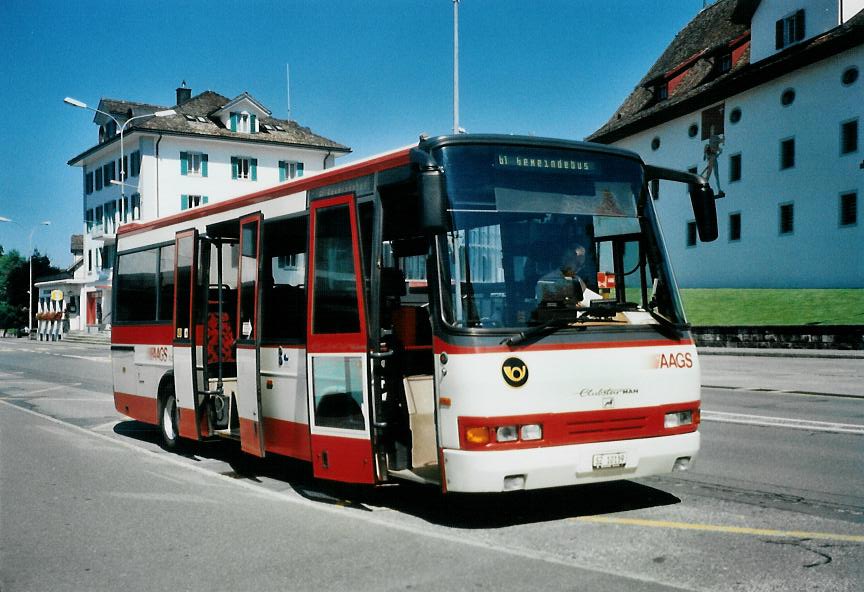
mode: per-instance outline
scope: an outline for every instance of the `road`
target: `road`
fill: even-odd
[[[565,590],[860,590],[864,581],[864,360],[703,356],[703,454],[690,472],[619,483],[499,496],[444,497],[429,488],[406,485],[371,490],[312,481],[307,465],[284,459],[253,460],[226,443],[169,454],[158,447],[154,428],[116,416],[110,394],[110,367],[106,348],[0,339],[0,590],[27,590],[295,589],[358,590],[544,589]]]

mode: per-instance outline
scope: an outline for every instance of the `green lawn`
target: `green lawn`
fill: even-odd
[[[864,289],[682,289],[681,294],[688,320],[693,326],[720,325],[803,325],[809,324],[832,325],[864,325]]]

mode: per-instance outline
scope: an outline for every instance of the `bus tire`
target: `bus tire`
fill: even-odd
[[[179,415],[176,402],[176,397],[173,382],[169,380],[165,387],[162,395],[159,399],[159,424],[162,446],[167,450],[174,450],[178,449],[180,443],[179,428]]]

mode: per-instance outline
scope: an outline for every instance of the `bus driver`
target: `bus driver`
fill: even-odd
[[[589,289],[579,273],[585,265],[586,251],[583,246],[577,244],[572,247],[565,249],[560,258],[560,267],[545,274],[538,280],[535,291],[535,296],[538,302],[543,303],[557,302],[568,308],[588,307],[591,300],[597,299],[601,296]]]

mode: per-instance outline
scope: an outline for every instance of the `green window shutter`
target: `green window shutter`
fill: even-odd
[[[250,114],[250,133],[255,133],[256,131],[256,115],[252,114]]]
[[[201,173],[203,177],[207,177],[208,175],[208,155],[206,154],[202,154],[201,159]]]
[[[185,176],[188,175],[188,152],[180,152],[181,175]]]
[[[252,182],[257,180],[257,159],[253,158],[251,160],[250,158],[251,178]]]
[[[280,161],[278,162],[279,168],[279,181],[283,183],[286,179],[286,162],[284,161]]]
[[[186,210],[188,207],[188,195],[182,193],[181,198],[181,211]]]
[[[297,175],[298,177],[302,177],[304,173],[304,163],[302,162],[298,162],[297,165]]]
[[[237,179],[238,177],[238,166],[237,157],[231,157],[232,179]]]
[[[232,112],[230,115],[230,127],[232,132],[236,132],[237,130],[237,113]]]
[[[202,204],[207,204],[208,202],[208,196],[204,195],[201,199],[202,200]]]
[[[800,41],[804,39],[805,35],[805,13],[804,9],[801,9],[796,12],[795,17],[795,40]]]

